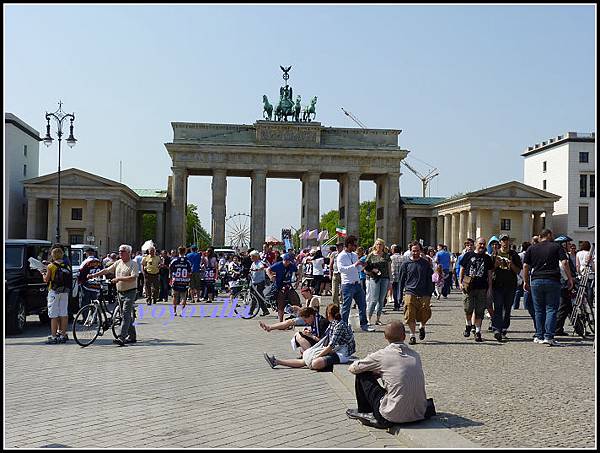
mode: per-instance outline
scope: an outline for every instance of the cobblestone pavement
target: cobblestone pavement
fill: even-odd
[[[318,373],[308,370],[270,369],[262,357],[263,350],[288,359],[294,356],[289,346],[290,332],[264,332],[258,328],[258,320],[275,321],[274,315],[252,320],[195,318],[155,319],[145,316],[138,327],[139,343],[122,348],[112,345],[112,337],[107,333],[88,348],[82,349],[72,341],[65,345],[44,345],[48,330],[31,317],[26,333],[5,339],[5,447],[41,447],[46,445],[79,447],[412,447],[406,439],[366,427],[346,418],[344,409],[355,406],[353,395],[330,373]],[[515,311],[508,343],[500,344],[485,330],[483,344],[462,336],[464,322],[460,295],[454,292],[447,300],[435,301],[426,339],[413,347],[422,355],[428,395],[434,398],[440,419],[455,432],[483,447],[595,447],[595,354],[592,341],[571,337],[559,337],[564,347],[552,348],[531,343],[532,324],[525,310]],[[361,357],[385,345],[382,326],[375,333],[356,332],[357,356]],[[384,322],[403,317],[400,313],[390,312],[382,316]],[[325,296],[322,307],[332,299]]]
[[[499,344],[487,330],[489,319],[484,320],[483,343],[475,343],[474,337],[463,338],[464,314],[461,295],[455,291],[449,297],[432,303],[432,317],[426,328],[426,338],[412,347],[420,353],[424,369],[428,397],[434,397],[437,410],[445,424],[466,438],[484,447],[570,447],[595,448],[596,427],[595,418],[595,352],[592,340],[583,340],[579,337],[556,337],[563,347],[550,347],[532,343],[533,325],[526,309],[513,311],[508,343]],[[387,345],[383,335],[383,327],[373,333],[356,333],[358,358]],[[391,311],[381,317],[383,322],[403,318],[403,314]],[[565,330],[572,331],[568,320]]]
[[[262,355],[264,350],[282,357],[293,357],[290,345],[290,332],[265,333],[258,326],[258,320],[195,318],[155,319],[145,316],[137,327],[139,343],[121,348],[112,344],[112,336],[108,332],[88,348],[80,348],[74,341],[61,345],[44,345],[48,330],[32,316],[26,333],[5,339],[5,448],[56,446],[81,447],[355,447],[407,447],[398,436],[366,427],[346,417],[345,409],[352,406],[352,395],[336,384],[332,373],[319,373],[305,369],[270,369]],[[276,318],[271,315],[266,318],[272,323]]]

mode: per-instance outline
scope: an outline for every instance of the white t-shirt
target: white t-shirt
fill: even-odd
[[[312,274],[313,276],[317,275],[320,276],[324,275],[324,268],[323,270],[324,262],[324,258],[318,258],[312,260],[313,267]]]
[[[577,269],[578,273],[582,273],[585,267],[586,260],[587,260],[590,253],[589,251],[582,250],[578,252],[577,252],[576,256],[578,261],[579,261],[579,268]],[[589,278],[592,279],[594,278],[595,267],[594,258],[593,256],[591,260],[592,262],[592,271],[589,275]]]

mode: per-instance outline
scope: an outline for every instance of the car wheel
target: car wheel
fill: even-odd
[[[7,328],[7,332],[21,334],[25,328],[26,322],[26,314],[25,305],[22,300],[17,300],[15,310],[13,314],[10,319],[8,319],[9,322]]]

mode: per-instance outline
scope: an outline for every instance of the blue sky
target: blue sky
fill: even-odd
[[[402,129],[399,145],[411,152],[409,162],[423,173],[429,169],[422,161],[435,165],[441,173],[431,184],[431,196],[446,196],[523,178],[521,153],[527,146],[568,131],[595,132],[595,40],[595,9],[594,5],[478,6],[341,5],[337,6],[205,5],[76,6],[4,5],[4,107],[44,134],[46,111],[54,111],[60,98],[66,111],[75,111],[77,146],[62,153],[62,168],[76,167],[114,180],[119,180],[119,161],[123,160],[123,182],[133,188],[166,188],[171,163],[163,143],[173,141],[171,121],[250,124],[261,118],[263,93],[274,99],[282,82],[279,65],[293,65],[289,82],[304,101],[317,94],[317,118],[324,126],[356,127],[340,108],[348,109],[369,127]],[[268,179],[267,192],[267,234],[279,236],[282,227],[300,226],[300,181]],[[210,226],[210,177],[190,177],[187,202],[197,204],[203,226]],[[227,214],[250,211],[250,179],[228,178]],[[337,208],[338,190],[336,181],[321,181],[321,213]],[[40,146],[40,175],[57,171],[57,146]],[[401,195],[420,195],[420,180],[403,168]],[[374,198],[374,183],[361,182],[361,201]]]

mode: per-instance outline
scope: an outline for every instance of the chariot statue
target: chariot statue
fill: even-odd
[[[310,116],[312,113],[313,117],[313,120],[316,116],[316,111],[315,107],[317,100],[317,96],[313,96],[310,102],[310,105],[305,107],[303,114],[303,121],[307,121],[310,122],[311,120]]]
[[[301,96],[297,95],[295,103],[293,99],[293,91],[292,87],[288,85],[287,81],[289,78],[289,72],[293,66],[286,67],[280,66],[283,72],[283,78],[285,82],[284,86],[280,87],[280,96],[279,101],[275,107],[269,103],[267,96],[263,94],[263,119],[273,120],[273,115],[275,121],[288,121],[288,117],[292,117],[295,122],[306,121],[311,122],[311,114],[313,120],[316,116],[315,106],[317,100],[316,96],[311,99],[310,105],[306,106],[303,111],[301,107]]]
[[[272,120],[272,118],[273,106],[270,104],[266,95],[263,95],[263,118],[265,119]]]

